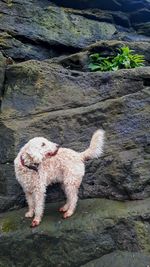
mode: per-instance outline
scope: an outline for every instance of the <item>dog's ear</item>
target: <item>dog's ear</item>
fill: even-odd
[[[27,143],[21,150],[21,154],[25,162],[25,164],[38,163],[40,163],[42,160],[42,156],[38,151],[34,151],[33,148],[30,147],[29,143]]]
[[[21,151],[20,157],[22,161],[23,159],[24,164],[28,165],[32,163],[33,161],[33,160],[29,153],[25,151]]]
[[[38,151],[31,151],[29,148],[26,152],[26,157],[31,161],[29,162],[38,163],[42,162],[43,158],[42,154]]]

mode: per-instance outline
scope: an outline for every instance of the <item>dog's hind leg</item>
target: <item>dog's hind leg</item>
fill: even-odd
[[[25,195],[26,195],[26,199],[28,204],[28,212],[25,213],[25,217],[28,218],[32,218],[34,214],[34,203],[33,194],[29,192],[26,192]]]
[[[63,208],[62,206],[62,211],[64,211],[63,217],[66,218],[70,217],[74,212],[75,210],[78,199],[78,187],[74,186],[76,185],[69,184],[65,186],[65,192],[67,197],[67,201],[65,205],[64,206]]]
[[[59,211],[62,212],[66,212],[67,211],[69,207],[69,203],[67,201],[66,204],[59,208]],[[65,194],[65,188],[64,184],[61,184],[61,187]]]

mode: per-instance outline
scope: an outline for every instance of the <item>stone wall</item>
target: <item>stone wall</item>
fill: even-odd
[[[80,191],[80,198],[95,197],[103,197],[115,199],[142,199],[150,195],[150,187],[148,167],[148,145],[149,141],[148,132],[148,92],[150,84],[150,71],[149,67],[150,57],[150,45],[148,41],[147,32],[142,36],[137,34],[131,22],[134,18],[133,13],[141,14],[143,9],[148,15],[149,1],[137,2],[111,1],[102,3],[95,1],[84,1],[84,10],[82,1],[61,2],[64,7],[55,6],[48,1],[26,1],[22,4],[18,1],[1,1],[0,32],[1,61],[0,65],[1,75],[0,91],[1,103],[0,126],[0,209],[4,210],[11,207],[26,205],[22,190],[15,179],[13,161],[21,146],[32,137],[41,135],[58,143],[63,146],[82,151],[88,146],[91,136],[96,129],[102,127],[106,132],[106,143],[102,158],[88,163],[86,167],[86,173]],[[107,56],[118,52],[117,48],[126,45],[138,53],[144,54],[146,67],[133,70],[122,70],[117,72],[103,73],[89,73],[88,66],[88,60],[90,53],[99,52]],[[58,185],[48,188],[47,201],[54,201],[65,198]],[[117,16],[125,21],[116,20]],[[55,1],[59,6],[59,1]],[[110,40],[115,38],[120,40]],[[141,18],[140,23],[144,22]]]

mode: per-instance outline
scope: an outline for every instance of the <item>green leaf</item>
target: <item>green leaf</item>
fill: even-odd
[[[144,56],[142,55],[134,54],[134,50],[131,50],[128,46],[124,46],[119,49],[117,55],[116,55],[109,57],[103,57],[99,54],[101,53],[97,53],[90,55],[90,62],[89,67],[91,70],[92,71],[112,71],[110,70],[116,71],[116,70],[124,68],[127,69],[144,66]]]
[[[90,63],[89,66],[89,68],[93,71],[99,70],[100,68],[101,67],[97,64]]]
[[[100,55],[98,54],[100,53],[97,53],[90,55],[90,58],[94,60],[98,59]]]

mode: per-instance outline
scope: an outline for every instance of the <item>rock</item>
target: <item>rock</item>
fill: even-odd
[[[145,0],[141,1],[137,0],[122,0],[118,1],[112,0],[107,1],[101,0],[102,1],[96,0],[92,1],[92,2],[89,0],[72,0],[74,1],[65,0],[59,1],[61,0],[52,0],[53,3],[63,6],[68,7],[80,9],[93,8],[99,8],[103,10],[113,10],[115,11],[122,10],[125,12],[129,12],[144,8],[148,8],[150,5],[150,4],[149,0]]]
[[[101,0],[102,1],[94,0],[93,1],[87,0],[78,0],[74,1],[64,0],[52,0],[52,2],[58,5],[60,5],[62,6],[80,9],[94,8],[98,8],[104,10],[120,10],[121,6],[122,5],[118,2],[114,0],[109,1]]]
[[[116,30],[115,25],[105,22],[101,22],[87,19],[79,15],[70,14],[64,9],[48,5],[48,2],[43,2],[42,7],[38,1],[33,2],[26,0],[24,3],[12,2],[11,8],[7,3],[0,1],[1,10],[0,23],[0,29],[3,33],[4,39],[1,36],[2,44],[2,48],[6,49],[6,53],[14,58],[18,59],[19,51],[21,52],[20,58],[28,59],[27,57],[33,58],[38,58],[42,59],[51,56],[60,54],[61,50],[67,53],[67,49],[72,51],[82,48],[98,39],[110,39]],[[42,51],[41,57],[36,54],[40,51],[40,47]],[[18,46],[14,48],[14,43]],[[35,51],[33,50],[36,45]]]
[[[12,265],[18,266],[22,265],[27,266],[53,266],[67,267],[76,266],[80,266],[96,258],[101,258],[104,264],[107,256],[109,262],[112,257],[110,253],[114,251],[115,258],[117,265],[117,260],[123,262],[123,255],[126,259],[129,254],[128,262],[130,262],[133,255],[141,255],[145,263],[150,258],[143,255],[150,253],[150,222],[149,224],[150,214],[149,199],[142,201],[136,201],[123,203],[118,201],[105,200],[101,199],[93,199],[89,200],[79,201],[78,207],[76,213],[70,218],[66,220],[62,219],[60,214],[58,213],[58,209],[62,203],[47,205],[43,220],[39,227],[32,229],[29,226],[31,221],[24,218],[24,209],[3,214],[0,221],[0,229],[1,233],[0,246],[0,266],[5,267]],[[119,250],[123,251],[127,250],[131,253],[115,252]],[[8,252],[11,246],[11,253]],[[131,254],[133,251],[138,253]]]
[[[142,34],[145,35],[150,36],[150,22],[146,22],[148,23],[143,23],[137,24],[134,26],[138,33],[138,34]]]
[[[115,252],[105,255],[99,259],[92,261],[86,264],[81,266],[82,267],[120,267],[124,267],[128,266],[133,267],[142,267],[149,266],[150,260],[150,256],[142,253],[131,252],[127,252],[117,251],[119,252]]]
[[[81,1],[61,1],[61,4],[65,6],[64,8],[55,6],[48,1],[31,1],[27,0],[20,4],[20,0],[8,3],[1,0],[0,3],[0,47],[6,57],[10,57],[17,62],[31,59],[42,60],[55,57],[62,55],[68,55],[79,51],[86,46],[100,40],[108,40],[117,38],[121,40],[137,41],[138,40],[145,40],[145,36],[149,36],[148,22],[149,12],[149,6],[145,1],[143,6],[136,9],[132,12],[125,8],[126,4],[124,1],[117,2],[115,1]],[[68,8],[71,7],[82,8],[83,4],[85,9],[78,9]],[[127,5],[131,3],[136,5],[137,3],[130,1]],[[135,30],[140,34],[139,38],[135,31]]]
[[[5,72],[6,64],[6,60],[0,51],[0,106],[1,108],[1,103],[3,94],[4,86]]]
[[[43,59],[55,57],[60,55],[61,54],[61,50],[60,53],[57,48],[47,47],[46,47],[39,45],[29,43],[24,40],[19,40],[11,35],[5,32],[1,32],[0,35],[0,47],[5,55],[7,57],[11,57],[15,59],[15,61],[20,61],[32,59],[43,60]],[[72,48],[72,52],[74,51]],[[66,50],[66,54],[67,56],[67,52]]]
[[[134,25],[134,23],[142,23],[149,22],[150,20],[150,10],[148,9],[141,9],[131,14],[131,18],[130,19],[132,24]]]
[[[93,53],[99,53],[103,56],[107,57],[108,56],[112,56],[117,55],[119,49],[124,46],[128,46],[130,49],[134,50],[134,53],[144,55],[145,62],[144,63],[145,65],[149,65],[150,61],[150,43],[145,41],[146,42],[130,42],[122,41],[113,40],[109,41],[103,41],[97,42],[89,46],[84,49],[79,53],[76,53],[72,55],[68,56],[64,56],[57,58],[52,59],[52,62],[58,63],[62,65],[67,68],[74,70],[87,71],[89,71],[88,65],[89,63],[89,55]]]
[[[114,22],[112,12],[100,10],[98,9],[85,9],[81,10],[69,8],[66,8],[64,9],[68,14],[81,15],[79,16],[84,17],[88,19],[93,20],[104,22],[107,22],[113,24]]]
[[[131,25],[129,24],[131,24],[129,19],[128,15],[123,12],[119,11],[115,12],[116,11],[112,12],[111,13],[114,19],[115,24],[120,25],[127,28],[130,28]]]
[[[10,65],[7,70],[6,74],[5,93],[1,109],[1,140],[3,140],[3,144],[0,148],[0,167],[2,187],[0,193],[3,197],[16,198],[12,205],[19,205],[23,203],[22,192],[15,178],[14,172],[13,161],[21,146],[34,136],[43,136],[65,147],[69,147],[78,151],[83,151],[88,145],[93,132],[98,128],[104,128],[106,131],[106,144],[104,149],[104,153],[101,159],[90,161],[86,166],[86,173],[80,191],[80,198],[95,197],[104,197],[116,199],[142,199],[150,196],[149,175],[148,145],[149,141],[148,132],[148,121],[149,117],[148,106],[148,94],[150,83],[150,68],[146,67],[129,70],[121,70],[116,72],[96,73],[83,72],[71,70],[51,61],[47,60],[42,62],[36,61],[27,61],[23,63]],[[48,190],[48,200],[64,199],[63,193],[56,186]]]
[[[134,11],[139,10],[145,8],[149,9],[150,5],[150,4],[149,0],[141,0],[143,1],[135,0],[121,0],[122,6],[122,10],[126,12],[136,12]]]

